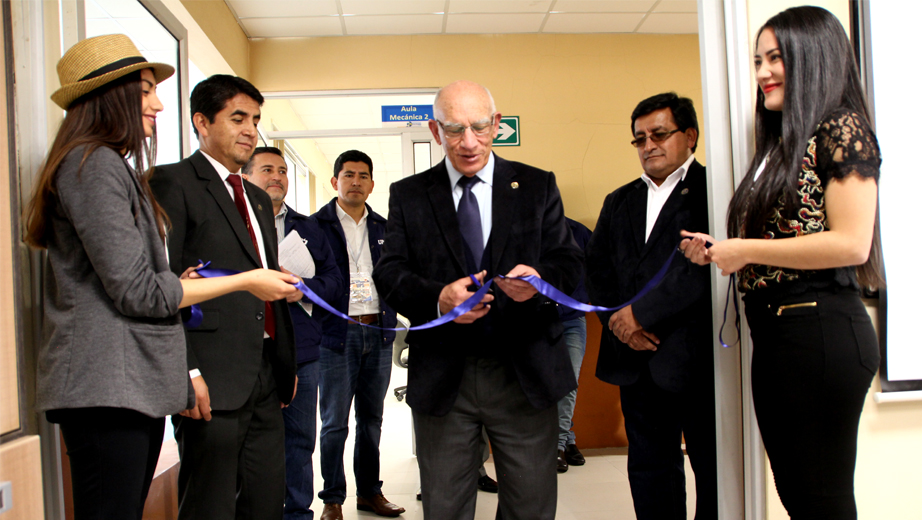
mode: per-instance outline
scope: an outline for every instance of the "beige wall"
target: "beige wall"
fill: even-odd
[[[556,172],[568,216],[593,228],[606,193],[636,178],[641,171],[635,149],[630,144],[630,114],[637,102],[653,94],[671,90],[692,98],[699,110],[702,102],[697,35],[437,35],[257,40],[250,41],[251,80],[263,91],[437,87],[461,78],[479,82],[490,88],[501,113],[520,116],[522,146],[496,148],[498,155],[527,163]],[[704,162],[703,140],[697,155]]]
[[[180,0],[182,5],[192,17],[211,42],[219,51],[236,75],[250,79],[249,50],[249,42],[245,34],[228,7],[224,0]],[[202,70],[209,75],[215,73]]]

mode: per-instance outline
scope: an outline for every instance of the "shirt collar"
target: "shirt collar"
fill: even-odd
[[[645,182],[650,190],[655,191],[668,186],[672,186],[681,181],[684,181],[691,163],[695,158],[693,153],[680,167],[666,178],[660,186],[656,185],[652,178],[645,173],[641,174],[641,179]]]
[[[354,221],[351,216],[342,209],[338,203],[338,201],[334,201],[334,204],[338,218],[341,221],[347,218],[351,221],[355,222]],[[364,206],[364,211],[363,215],[359,221],[356,225],[362,225],[368,217],[368,210],[367,206],[368,205]]]
[[[279,212],[275,217],[276,219],[283,218],[285,217],[288,211],[287,204],[283,203]]]
[[[494,174],[495,160],[494,154],[491,151],[487,164],[479,171],[475,174],[486,184],[492,187],[492,183]],[[452,190],[454,190],[462,176],[460,172],[456,170],[450,160],[446,157],[445,163],[448,173]]]
[[[228,176],[232,174],[226,167],[211,156],[207,152],[202,151],[202,153],[215,169],[223,182],[227,181]],[[234,172],[232,173],[236,174],[239,172]]]

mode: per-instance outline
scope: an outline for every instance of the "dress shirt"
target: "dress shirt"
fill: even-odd
[[[337,201],[335,208],[345,235],[350,275],[357,272],[365,272],[371,285],[372,301],[356,303],[349,301],[348,315],[355,316],[379,313],[380,309],[376,288],[371,276],[373,269],[373,265],[367,232],[367,224],[368,210],[365,206],[363,215],[358,223],[340,207]],[[347,291],[351,284],[351,280],[347,285]],[[357,257],[358,263],[354,260],[353,255]]]
[[[695,160],[694,155],[690,155],[683,165],[665,179],[658,187],[650,176],[645,173],[640,177],[647,185],[648,189],[647,194],[647,204],[646,221],[645,242],[648,240],[658,217],[663,207],[674,189],[679,182],[684,180],[691,162]]]
[[[477,182],[471,187],[471,191],[477,199],[481,219],[482,233],[485,250],[490,236],[492,225],[492,185],[494,174],[495,159],[492,151],[485,167],[475,174],[483,182]],[[455,169],[450,160],[446,158],[445,163],[452,188],[452,194],[456,211],[464,190],[458,183],[463,175]]]
[[[283,203],[279,212],[275,216],[274,222],[277,234],[278,243],[281,243],[285,236],[285,218],[288,212],[287,205]]]
[[[263,267],[268,266],[265,254],[266,249],[264,243],[259,223],[247,197],[244,197],[251,225],[253,229],[258,245],[260,260]],[[213,166],[219,175],[232,200],[234,200],[234,195],[233,188],[227,181],[228,177],[233,174],[225,167],[207,153],[202,151],[203,155]],[[246,186],[244,183],[243,188],[245,194],[246,192]]]

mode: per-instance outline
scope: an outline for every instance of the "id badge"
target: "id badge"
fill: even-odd
[[[350,303],[362,303],[371,302],[372,300],[371,278],[368,272],[354,272],[350,274]]]

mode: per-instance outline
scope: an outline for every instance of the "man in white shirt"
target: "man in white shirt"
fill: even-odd
[[[323,318],[323,337],[320,352],[320,409],[321,419],[320,450],[323,487],[318,496],[325,504],[320,520],[342,520],[341,509],[347,494],[343,455],[348,434],[350,407],[354,399],[356,424],[354,467],[355,471],[357,508],[392,518],[406,511],[384,498],[380,479],[379,448],[384,402],[390,378],[394,332],[365,327],[361,324],[390,328],[396,327],[396,314],[378,296],[372,276],[374,267],[380,257],[386,229],[386,220],[365,203],[374,188],[372,159],[362,152],[350,149],[335,160],[332,184],[338,195],[314,214],[329,242],[347,288],[329,304],[349,315],[352,321],[347,321],[323,311],[318,311]]]
[[[596,375],[602,380],[619,386],[629,445],[628,472],[637,520],[674,520],[687,518],[682,434],[697,483],[696,520],[717,520],[717,502],[713,354],[709,269],[689,263],[682,255],[676,255],[662,283],[632,304],[614,312],[598,313],[604,326]],[[676,249],[682,229],[709,229],[705,168],[694,159],[699,127],[691,100],[669,92],[645,99],[635,109],[631,118],[633,139],[644,174],[608,195],[587,248],[587,284],[590,300],[595,304],[612,308],[631,299],[651,280]]]

